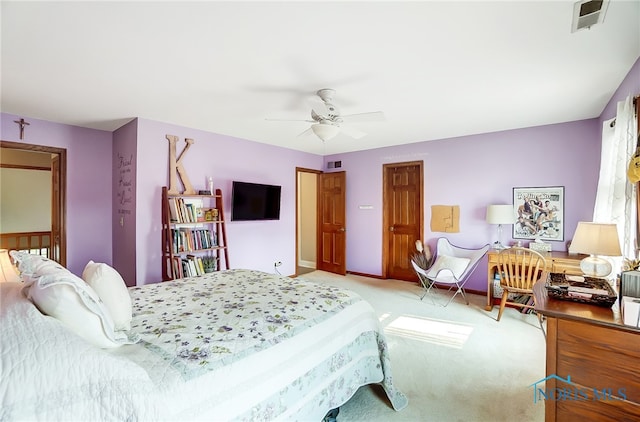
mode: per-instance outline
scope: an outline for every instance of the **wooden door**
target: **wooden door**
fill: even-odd
[[[417,277],[410,264],[410,256],[415,250],[415,241],[423,238],[423,201],[422,197],[423,187],[423,162],[415,162],[388,164],[384,166],[384,184],[383,201],[384,205],[383,220],[384,229],[383,234],[383,266],[386,277],[395,279],[416,281]]]
[[[339,274],[346,275],[346,172],[341,172],[319,174],[318,201],[318,238],[317,269]]]

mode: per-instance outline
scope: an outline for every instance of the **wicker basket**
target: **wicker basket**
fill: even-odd
[[[546,287],[549,297],[558,299],[584,303],[605,307],[611,307],[617,299],[617,295],[609,283],[604,279],[589,277],[581,277],[569,276],[559,273],[551,273]]]

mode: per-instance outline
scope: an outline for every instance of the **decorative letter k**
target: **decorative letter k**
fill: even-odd
[[[196,193],[192,186],[184,168],[182,161],[189,147],[194,143],[193,139],[185,138],[186,145],[177,161],[176,159],[176,144],[178,140],[178,137],[173,135],[166,135],[166,137],[169,141],[170,151],[169,163],[170,179],[170,186],[168,192],[170,194],[179,194],[177,187],[177,176],[179,175],[184,187],[184,192],[182,193],[187,195]]]

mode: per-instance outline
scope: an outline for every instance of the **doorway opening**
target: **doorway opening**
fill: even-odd
[[[317,197],[318,175],[320,171],[302,168],[296,168],[296,268],[296,274],[299,275],[317,270],[317,223],[318,219],[317,210]]]
[[[296,168],[296,271],[308,272],[317,269],[342,275],[346,275],[346,171],[325,173],[321,171]]]
[[[25,157],[29,156],[28,152],[44,154],[50,156],[51,188],[51,210],[50,232],[49,236],[40,236],[41,239],[48,239],[46,247],[48,257],[66,267],[66,158],[66,149],[8,141],[0,141],[0,146],[5,157],[14,153],[26,152]],[[38,171],[43,169],[26,162],[20,163],[5,163],[4,158],[0,166],[4,168],[17,168],[27,170]],[[9,248],[24,249],[21,240],[10,239],[3,236],[3,243],[6,239]],[[33,241],[34,236],[27,236],[29,242]],[[17,237],[21,233],[12,233]],[[2,229],[3,235],[6,230]]]

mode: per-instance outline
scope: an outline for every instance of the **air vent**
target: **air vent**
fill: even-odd
[[[603,22],[608,4],[609,0],[584,0],[574,3],[574,9],[572,27],[572,32],[587,28],[588,29],[592,26]]]
[[[341,161],[329,161],[331,162],[327,162],[327,169],[340,168],[341,168]]]

